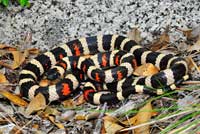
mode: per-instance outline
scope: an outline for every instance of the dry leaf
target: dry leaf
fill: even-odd
[[[18,105],[19,106],[25,107],[29,104],[27,102],[22,99],[18,96],[11,93],[7,91],[1,91],[0,89],[0,94],[2,95],[8,99],[14,104]]]
[[[72,99],[68,99],[64,101],[62,101],[62,103],[64,107],[67,107],[72,108],[77,106],[74,104],[74,100]]]
[[[167,48],[168,44],[169,44],[170,40],[168,33],[168,30],[167,30],[159,37],[161,38],[159,38],[154,41],[153,42],[150,48],[150,50],[155,51],[162,49]]]
[[[192,31],[194,30],[190,29],[177,29],[183,32],[184,36],[188,37],[186,38],[189,39],[194,38],[192,34]]]
[[[131,39],[135,41],[139,44],[142,39],[141,36],[141,32],[137,29],[139,28],[134,28],[129,32],[128,31],[127,36]]]
[[[104,127],[107,134],[114,134],[118,131],[124,128],[124,127],[121,126],[115,123],[105,120],[104,123]]]
[[[118,118],[107,115],[108,116],[104,116],[103,119],[108,121],[116,123],[124,127],[125,127],[126,124],[125,124],[118,119]]]
[[[0,44],[0,49],[11,51],[16,51],[17,49],[13,47],[3,44]]]
[[[200,34],[200,27],[198,26],[196,27],[191,28],[193,29],[177,29],[180,30],[182,33],[183,31],[184,36],[186,36],[188,40],[193,40],[197,38]]]
[[[8,53],[12,53],[14,61],[13,59],[13,61],[11,65],[6,63],[2,61],[0,62],[0,66],[1,65],[10,69],[15,69],[19,67],[24,61],[25,59],[28,55],[29,54],[28,51],[23,52],[25,53],[20,53],[22,52],[15,50],[17,49],[12,47],[6,46],[1,44],[0,47],[0,49],[6,50],[7,51],[3,53],[5,54]]]
[[[0,55],[1,57],[6,56],[7,52],[6,50],[0,50]]]
[[[191,57],[188,56],[187,59],[186,59],[190,70],[193,70],[191,69],[196,68],[197,71],[200,72],[200,69]]]
[[[87,114],[85,118],[86,120],[97,119],[99,117],[100,113],[101,112],[94,112]]]
[[[8,83],[8,82],[4,74],[0,73],[0,82],[1,84],[5,84]]]
[[[62,123],[56,122],[54,117],[52,116],[48,116],[48,119],[59,128],[62,129],[64,129],[64,125]]]
[[[37,129],[39,129],[40,125],[39,127],[39,124],[33,124],[32,128]]]
[[[116,118],[109,116],[105,116],[104,118],[103,116],[104,129],[106,132],[106,133],[110,134],[114,134],[120,130],[124,128],[123,124]]]
[[[77,107],[78,106],[86,102],[85,98],[84,100],[84,95],[83,94],[81,95],[75,100],[74,99],[74,103]]]
[[[200,49],[200,36],[199,36],[196,42],[197,43],[193,43],[195,44],[191,46],[188,51],[190,52],[191,51],[199,51]]]
[[[86,118],[86,116],[84,115],[79,115],[79,114],[75,116],[75,120],[85,120]]]
[[[144,64],[136,68],[133,74],[139,76],[147,76],[155,74],[159,72],[159,69],[157,67],[150,63],[145,63],[147,64]]]
[[[39,54],[40,52],[40,50],[36,48],[30,48],[32,49],[28,49],[28,52],[31,54]]]
[[[10,69],[12,69],[11,65],[6,63],[2,61],[0,61],[0,65]]]
[[[14,60],[12,65],[11,68],[14,69],[18,68],[24,61],[27,55],[27,51],[26,51],[23,53],[22,53],[19,51],[12,51],[11,53],[13,54]]]
[[[60,115],[60,113],[57,109],[49,107],[50,106],[47,106],[44,112],[44,113],[47,117],[47,115],[52,115],[57,116],[55,115]]]
[[[37,111],[42,110],[46,107],[46,101],[44,96],[40,93],[38,94],[32,99],[27,108],[25,111],[25,114],[28,115],[32,114],[32,113]]]
[[[14,134],[16,131],[14,133],[13,132],[14,128],[16,127],[14,123],[9,123],[5,125],[4,124],[2,125],[1,123],[0,128],[0,133],[3,134],[12,134],[12,133]]]
[[[16,69],[17,68],[24,62],[26,57],[28,57],[29,53],[34,54],[38,54],[39,52],[39,50],[37,49],[33,49],[35,48],[31,49],[25,50],[23,53],[19,51],[15,48],[11,47],[1,44],[0,45],[0,49],[4,50],[5,51],[6,49],[6,52],[2,52],[5,54],[8,53],[12,53],[14,59],[12,63],[12,65],[5,63],[1,61],[0,64],[1,65],[8,68],[12,69]]]
[[[3,124],[9,124],[9,123],[8,119],[6,119],[2,117],[0,117],[0,122],[1,126]]]
[[[141,108],[137,114],[138,115],[136,115],[128,120],[123,122],[124,124],[129,125],[134,125],[134,126],[144,123],[148,122],[150,120],[154,113],[152,109],[151,103],[150,102],[148,103],[143,107]],[[144,126],[134,129],[134,133],[135,132],[134,134],[144,134],[142,133],[146,134],[149,134],[150,130],[149,131],[149,126],[147,125],[145,126]]]
[[[12,53],[14,59],[11,65],[2,61],[0,61],[0,65],[1,65],[10,69],[15,69],[19,67],[24,61],[28,54],[28,51],[26,51],[23,53],[22,53],[19,51],[11,51],[9,52],[8,50],[8,53]]]

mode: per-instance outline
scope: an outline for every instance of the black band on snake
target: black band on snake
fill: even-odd
[[[39,93],[42,93],[49,102],[53,101],[66,99],[74,91],[83,85],[82,89],[86,100],[93,104],[100,104],[106,102],[110,104],[116,103],[126,98],[131,94],[139,93],[156,94],[162,94],[164,89],[175,89],[177,85],[188,78],[188,67],[186,61],[182,58],[174,56],[170,54],[165,54],[150,51],[137,44],[135,41],[125,37],[117,35],[100,35],[98,36],[93,36],[74,40],[66,43],[40,55],[30,61],[27,64],[20,73],[19,80],[21,95],[30,99]],[[134,70],[135,62],[139,65],[147,63],[151,63],[161,70],[159,73],[149,76],[134,77],[132,74]],[[59,77],[65,77],[55,85],[43,87],[39,86],[38,82],[45,73],[48,79],[55,79]],[[67,70],[76,70],[76,69],[80,70],[91,80],[87,81],[83,80],[83,76],[75,75],[72,73],[66,73]],[[89,58],[82,57],[82,55],[87,55],[90,54],[95,54]],[[100,86],[104,91],[98,91]],[[153,88],[157,90],[150,90]]]

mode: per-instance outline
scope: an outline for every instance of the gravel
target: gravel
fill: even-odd
[[[138,27],[145,44],[153,40],[158,35],[162,33],[168,25],[171,26],[170,32],[172,37],[173,36],[181,33],[176,28],[184,29],[196,27],[200,22],[200,3],[195,0],[167,0],[163,1],[157,0],[123,0],[125,1],[117,0],[36,0],[30,0],[31,7],[27,8],[21,8],[18,4],[14,3],[10,4],[7,9],[1,6],[0,7],[0,43],[17,44],[28,34],[32,33],[32,47],[36,47],[42,49],[48,49],[60,43],[65,42],[78,37],[102,34],[111,34],[115,33],[124,35],[134,27]],[[181,34],[175,41],[182,37]],[[175,42],[173,38],[171,42]]]

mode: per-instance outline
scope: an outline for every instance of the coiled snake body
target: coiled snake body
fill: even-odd
[[[21,95],[31,99],[39,92],[43,94],[48,101],[62,100],[68,97],[71,93],[82,85],[83,85],[82,89],[86,100],[94,104],[98,104],[106,102],[110,104],[118,102],[132,94],[140,92],[149,94],[153,93],[159,94],[163,93],[163,89],[175,89],[177,85],[188,78],[188,67],[186,62],[183,58],[174,56],[170,54],[165,54],[150,51],[137,44],[135,41],[125,37],[117,35],[100,35],[98,36],[94,36],[83,38],[73,40],[40,55],[28,62],[27,64],[20,73],[19,80]],[[149,76],[138,77],[134,78],[132,74],[135,62],[139,65],[146,63],[151,63],[161,70],[159,73]],[[65,76],[62,80],[56,84],[44,87],[39,86],[37,81],[41,79],[42,75],[47,72],[48,79],[54,79],[60,76]],[[74,70],[77,69],[82,71],[76,75],[72,73],[66,74],[66,70]],[[84,58],[80,56],[89,54],[96,54],[89,58]],[[91,80],[83,80],[83,72]],[[100,86],[105,91],[96,91]],[[111,66],[117,66],[114,68],[108,68]],[[154,88],[157,90],[150,90]]]

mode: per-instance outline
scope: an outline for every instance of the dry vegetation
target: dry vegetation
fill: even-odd
[[[190,69],[191,78],[178,88],[177,90],[169,92],[159,96],[137,95],[131,95],[129,99],[114,106],[108,106],[105,104],[98,106],[91,105],[85,102],[81,93],[63,102],[47,104],[42,94],[38,94],[32,101],[20,97],[17,79],[22,66],[34,56],[40,53],[38,49],[26,45],[31,43],[31,35],[26,36],[22,44],[18,44],[19,47],[11,47],[6,44],[0,44],[0,51],[1,59],[0,63],[1,67],[0,74],[0,101],[0,133],[66,133],[90,133],[94,132],[99,133],[106,133],[110,134],[115,133],[122,133],[126,134],[131,133],[137,134],[144,133],[146,134],[151,133],[168,133],[172,134],[177,133],[199,133],[200,115],[199,105],[200,87],[199,75],[200,71],[200,31],[195,32],[191,29],[183,30],[178,29],[184,34],[188,41],[184,42],[180,42],[178,46],[171,45],[167,27],[167,30],[148,46],[151,50],[166,53],[172,53],[186,58]],[[135,75],[150,75],[158,72],[159,70],[151,64],[147,64],[136,68]],[[139,43],[142,41],[139,30],[136,28],[127,34],[129,37],[135,40]],[[49,83],[43,80],[41,84],[47,85]],[[29,48],[25,50],[21,50],[20,48]]]

